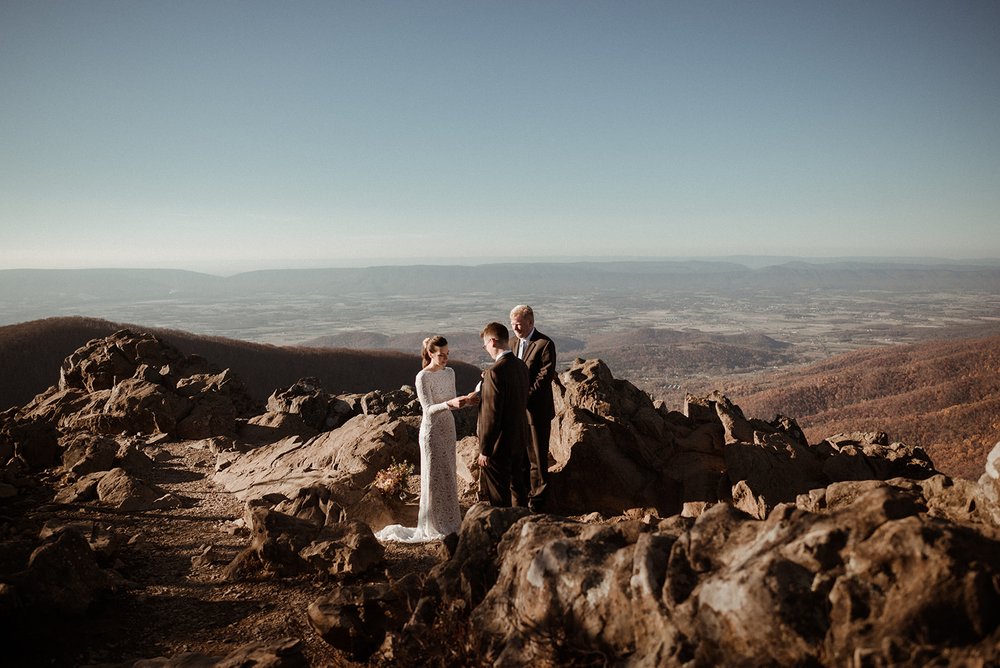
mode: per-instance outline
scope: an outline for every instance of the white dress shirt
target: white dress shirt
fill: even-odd
[[[535,331],[534,327],[528,334],[525,338],[519,338],[517,354],[517,358],[523,359],[525,354],[531,338]]]

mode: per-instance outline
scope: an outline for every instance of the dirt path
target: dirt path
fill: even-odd
[[[31,525],[40,526],[47,522],[94,522],[120,536],[123,542],[116,569],[130,584],[100,598],[83,618],[71,620],[33,620],[17,635],[15,651],[36,665],[131,665],[135,660],[191,652],[223,656],[242,645],[256,641],[275,641],[289,637],[302,639],[310,666],[350,665],[335,655],[310,627],[306,611],[309,604],[339,585],[335,578],[307,576],[292,578],[234,582],[223,579],[223,568],[250,542],[248,532],[239,526],[244,504],[211,480],[216,456],[196,443],[166,443],[145,449],[157,463],[148,480],[187,500],[183,508],[162,511],[122,512],[102,508],[96,504],[43,505],[25,515]],[[383,568],[397,578],[410,571],[426,572],[440,557],[440,547],[433,544],[425,546],[389,546]],[[210,564],[197,559],[210,546]]]

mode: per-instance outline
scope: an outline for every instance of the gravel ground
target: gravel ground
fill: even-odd
[[[27,665],[80,666],[131,666],[135,660],[193,652],[222,657],[241,645],[256,641],[276,641],[290,636],[302,640],[310,666],[336,666],[353,665],[324,643],[309,625],[306,610],[309,604],[338,586],[338,580],[324,575],[236,582],[223,579],[224,568],[249,542],[249,535],[241,525],[244,504],[210,480],[216,456],[196,443],[164,443],[145,449],[158,463],[149,481],[186,500],[182,508],[143,512],[120,512],[90,504],[59,505],[42,503],[26,511],[18,521],[21,533],[28,536],[46,523],[94,522],[118,535],[123,542],[115,569],[126,582],[116,590],[100,597],[81,618],[22,620],[15,631],[8,657],[17,657]],[[388,545],[383,570],[372,574],[372,578],[401,577],[409,572],[425,573],[444,556],[441,547],[435,543],[423,546]],[[206,560],[196,559],[211,547]]]

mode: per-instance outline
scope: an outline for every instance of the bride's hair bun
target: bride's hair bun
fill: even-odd
[[[423,339],[421,352],[422,366],[425,367],[430,364],[430,352],[432,348],[439,349],[448,345],[447,341],[442,335],[435,335],[424,339]]]

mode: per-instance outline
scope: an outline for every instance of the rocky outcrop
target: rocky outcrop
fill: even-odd
[[[377,473],[395,463],[410,463],[419,476],[420,458],[418,440],[420,409],[413,387],[405,387],[393,392],[376,391],[363,395],[328,396],[301,380],[297,387],[273,395],[286,397],[282,406],[293,410],[297,404],[286,399],[308,397],[303,407],[314,401],[328,407],[339,401],[352,408],[351,418],[329,430],[316,434],[310,429],[284,437],[246,452],[231,450],[219,454],[215,480],[242,500],[251,503],[277,498],[292,498],[303,489],[316,486],[325,487],[339,499],[348,517],[363,521],[376,530],[393,523],[415,526],[417,486],[406,491],[409,498],[391,497],[371,487]],[[454,412],[460,438],[456,448],[461,461],[460,496],[469,504],[475,496],[476,484],[470,472],[478,455],[478,443],[474,435],[476,413],[474,408]],[[242,436],[259,437],[267,424],[286,425],[288,418],[303,425],[300,413],[270,412],[252,419],[241,430]],[[272,402],[270,408],[280,407]]]
[[[138,447],[141,442],[131,439],[117,439],[103,435],[84,432],[76,432],[60,437],[59,443],[62,453],[62,467],[69,479],[74,480],[91,473],[110,470],[117,467],[125,469],[135,475],[148,475],[154,466],[152,460]]]
[[[294,414],[299,416],[303,424],[317,432],[332,430],[361,411],[357,405],[342,398],[330,395],[323,391],[321,381],[316,378],[303,378],[288,388],[276,390],[267,401],[267,412],[271,414]]]
[[[473,508],[466,517],[453,558],[431,573],[427,604],[442,612],[458,605],[471,611],[469,627],[474,654],[501,666],[580,663],[600,658],[603,663],[638,665],[924,665],[933,658],[949,665],[987,665],[1000,660],[1000,535],[995,525],[965,525],[928,514],[934,500],[902,478],[899,485],[875,481],[839,483],[838,502],[819,512],[781,503],[765,520],[755,519],[726,503],[713,506],[696,519],[677,516],[656,522],[630,521],[590,523],[508,509]],[[396,653],[427,631],[415,616],[395,640]]]
[[[631,508],[654,508],[662,516],[697,513],[714,502],[733,503],[760,519],[779,503],[794,501],[797,495],[841,480],[884,479],[899,476],[925,478],[937,473],[923,450],[888,441],[884,434],[840,435],[811,446],[794,420],[780,416],[770,421],[748,418],[724,395],[715,393],[707,397],[688,396],[683,413],[666,409],[627,381],[615,378],[601,360],[578,360],[555,382],[556,408],[551,449],[553,459],[548,510],[570,515],[596,511],[606,515],[618,515]]]
[[[407,385],[392,391],[375,390],[364,394],[348,394],[334,395],[325,392],[318,378],[304,378],[287,388],[276,390],[267,401],[267,412],[249,422],[257,425],[282,421],[277,417],[294,415],[309,431],[322,432],[336,429],[357,415],[387,415],[392,419],[421,416],[421,408],[414,388]],[[476,420],[475,408],[454,412],[459,439],[475,434]]]
[[[554,421],[549,512],[578,516],[597,511],[607,517],[631,511],[665,517],[682,513],[693,517],[717,502],[731,504],[758,518],[766,517],[773,507],[836,481],[893,475],[930,476],[934,469],[922,451],[891,443],[882,435],[851,435],[835,437],[813,447],[792,419],[781,417],[768,421],[747,418],[726,396],[688,397],[684,412],[670,411],[627,382],[616,378],[600,360],[579,361],[560,376],[556,385],[557,416]],[[248,452],[231,451],[220,453],[215,480],[246,502],[294,497],[303,488],[321,485],[336,495],[347,516],[364,521],[376,530],[390,523],[412,523],[413,506],[382,497],[369,488],[377,472],[395,461],[420,465],[417,438],[419,412],[411,387],[395,392],[338,398],[358,411],[350,419],[332,429],[307,438],[291,436]],[[272,396],[271,410],[306,411],[314,425],[320,413],[327,415],[335,400],[305,380]],[[475,438],[459,441],[460,457],[474,468]],[[270,412],[274,415],[300,416],[302,412]],[[464,489],[467,500],[474,488]]]
[[[237,418],[249,417],[258,411],[240,381],[227,370],[220,371],[198,356],[186,356],[169,344],[152,335],[122,330],[109,337],[90,341],[67,358],[61,367],[59,382],[18,411],[2,428],[13,433],[21,426],[41,422],[63,433],[82,431],[110,435],[122,434],[167,434],[189,439],[235,434]]]
[[[385,413],[376,415],[358,415],[340,427],[304,441],[297,437],[290,437],[245,453],[225,453],[221,455],[215,480],[244,501],[261,499],[270,494],[294,497],[300,489],[319,484],[339,487],[360,496],[379,470],[388,466],[394,461],[406,461],[418,464],[417,433],[420,418],[392,419]]]
[[[558,379],[552,492],[560,508],[580,514],[579,520],[476,505],[468,511],[453,556],[430,573],[412,618],[381,647],[385,658],[415,657],[444,618],[468,633],[468,661],[488,660],[498,666],[595,663],[641,665],[924,665],[932,659],[951,665],[1000,661],[1000,507],[997,503],[999,444],[978,484],[937,474],[923,450],[892,442],[883,434],[841,434],[811,446],[793,420],[779,416],[770,422],[748,418],[724,396],[688,397],[684,413],[668,411],[611,374],[600,361],[579,361]],[[605,520],[588,510],[632,509]],[[676,498],[655,495],[671,488]]]

